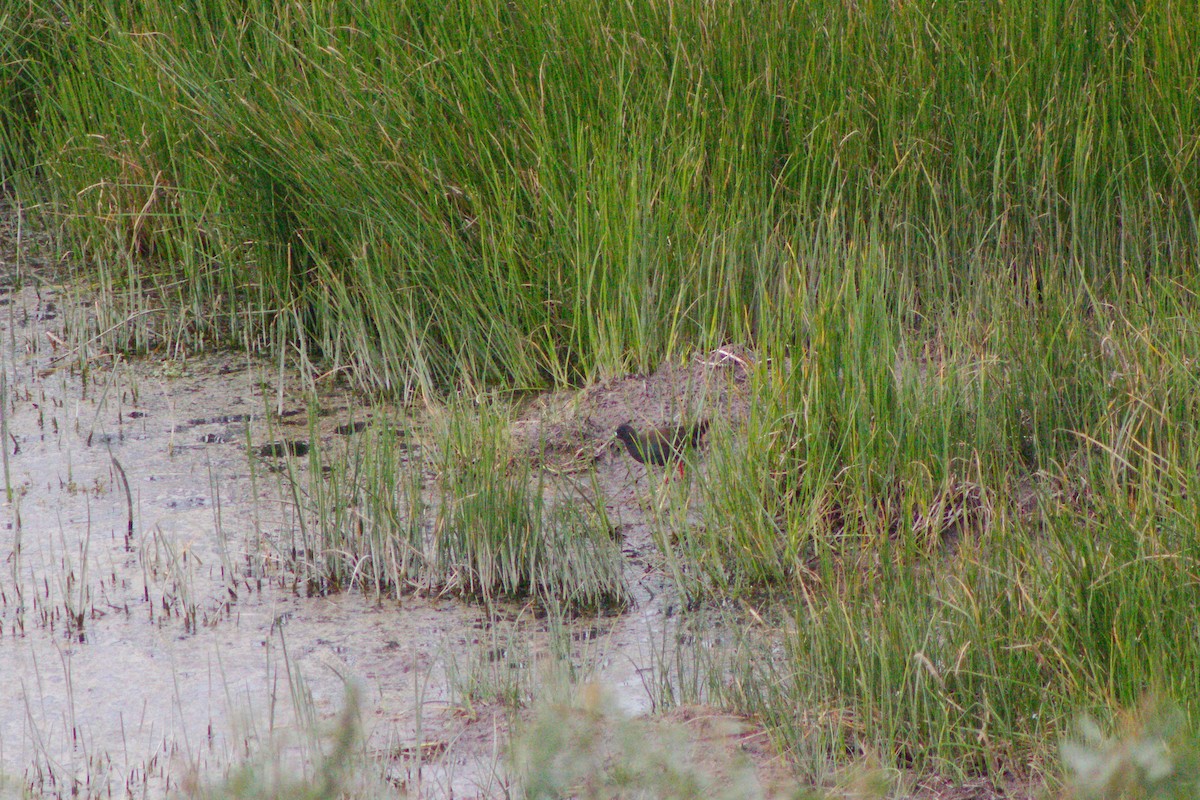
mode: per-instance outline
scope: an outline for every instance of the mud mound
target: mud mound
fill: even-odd
[[[718,349],[694,359],[686,365],[666,364],[649,375],[631,375],[598,383],[576,392],[555,392],[541,395],[530,404],[512,425],[514,447],[539,459],[548,467],[571,471],[586,470],[616,445],[615,430],[620,424],[629,422],[639,429],[701,419],[742,419],[748,411],[747,390],[748,372],[756,357],[747,349],[733,346]]]

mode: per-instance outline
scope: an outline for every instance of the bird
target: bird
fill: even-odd
[[[651,429],[639,434],[630,424],[621,424],[616,431],[616,435],[624,444],[631,457],[640,463],[666,466],[673,462],[677,463],[681,476],[683,471],[682,460],[685,450],[696,447],[709,426],[709,420],[702,420],[693,424],[666,427]]]

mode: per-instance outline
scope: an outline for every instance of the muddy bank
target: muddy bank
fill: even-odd
[[[494,702],[464,703],[465,673],[492,672],[486,680],[533,686],[547,645],[546,624],[521,605],[487,612],[479,603],[414,593],[395,600],[353,593],[307,598],[288,569],[298,547],[297,474],[310,469],[309,447],[330,451],[362,431],[375,415],[348,392],[329,389],[311,415],[300,377],[253,358],[233,355],[129,361],[100,351],[70,351],[63,320],[85,312],[63,288],[27,287],[5,295],[1,323],[10,499],[0,541],[6,564],[0,584],[0,772],[37,793],[94,795],[159,791],[214,774],[259,748],[290,748],[302,759],[306,729],[336,720],[348,680],[360,688],[362,736],[382,782],[428,793],[488,797],[502,794],[508,718]],[[655,653],[678,609],[644,510],[662,478],[622,455],[610,436],[619,420],[649,421],[645,409],[669,416],[683,375],[633,378],[572,397],[546,397],[530,405],[512,435],[561,467],[595,470],[610,517],[619,524],[633,601],[625,614],[577,621],[571,633],[581,670],[602,682],[625,714],[650,711]],[[714,402],[697,393],[693,412]]]
[[[554,622],[522,602],[487,605],[416,584],[397,599],[353,591],[314,597],[293,569],[303,554],[305,488],[326,466],[322,459],[348,448],[375,424],[404,429],[413,469],[428,470],[436,444],[421,413],[369,405],[343,388],[323,384],[314,398],[310,376],[241,354],[127,360],[87,343],[74,350],[68,328],[89,312],[79,294],[37,279],[47,260],[23,257],[23,288],[0,290],[0,357],[7,498],[0,535],[0,773],[11,786],[50,796],[158,795],[211,781],[248,757],[266,754],[296,775],[317,756],[315,733],[330,735],[344,709],[347,684],[356,687],[362,754],[359,795],[500,797],[511,791],[506,757],[513,721],[531,722],[534,699],[557,703],[563,677],[605,695],[608,726],[654,711],[686,669],[671,659],[702,649],[732,646],[734,627],[692,629],[661,543],[663,509],[683,515],[672,524],[701,525],[696,483],[707,479],[704,447],[689,458],[686,479],[630,459],[612,433],[629,421],[640,429],[693,419],[736,420],[745,415],[751,353],[729,347],[661,370],[525,400],[508,431],[516,453],[550,476],[561,494],[602,505],[619,545],[630,603],[620,611]],[[770,797],[791,792],[787,760],[774,751],[761,726],[694,706],[645,719],[692,742],[697,769],[716,776],[744,755],[751,760],[739,779]],[[4,274],[14,274],[11,225],[0,233]],[[740,615],[736,627],[765,626],[757,615]]]

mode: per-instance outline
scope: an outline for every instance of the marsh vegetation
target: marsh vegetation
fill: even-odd
[[[868,764],[901,795],[921,783],[1021,794],[1060,786],[1060,744],[1082,712],[1098,721],[1066,766],[1117,753],[1097,732],[1114,723],[1132,742],[1188,740],[1200,695],[1200,538],[1197,193],[1200,175],[1200,24],[1177,4],[850,2],[734,5],[708,2],[65,2],[19,1],[0,7],[0,159],[8,222],[5,273],[14,292],[66,279],[54,354],[20,344],[12,316],[4,360],[10,413],[26,413],[48,358],[82,388],[118,384],[120,358],[179,364],[209,352],[234,353],[257,385],[246,396],[255,422],[239,430],[256,496],[270,486],[279,518],[267,534],[258,517],[212,553],[230,586],[265,583],[304,598],[362,597],[381,604],[447,596],[490,620],[531,620],[538,646],[483,644],[457,699],[498,705],[541,735],[515,747],[505,791],[617,793],[612,775],[574,774],[569,785],[517,758],[553,743],[535,675],[549,669],[570,686],[603,673],[604,646],[582,647],[589,624],[646,649],[633,671],[653,709],[715,707],[761,725],[797,786],[831,789]],[[245,602],[245,592],[210,608],[186,594],[184,552],[139,523],[125,470],[85,491],[118,509],[178,585],[163,606],[191,616],[190,633]],[[708,431],[680,474],[624,456],[613,433],[705,419]],[[561,716],[563,738],[608,764],[631,727],[616,721],[610,749],[569,739],[604,717],[594,699]],[[73,572],[43,594],[76,638],[90,579]],[[298,408],[307,430],[288,437],[272,427]],[[1179,704],[1120,726],[1122,712]],[[20,523],[0,543],[19,551]],[[4,638],[21,634],[1,608]],[[342,415],[322,416],[336,394]]]

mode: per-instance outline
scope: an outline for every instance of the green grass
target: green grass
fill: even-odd
[[[1186,310],[1187,288],[1157,280],[1100,304],[1086,285],[1030,309],[1003,291],[981,286],[980,299],[947,311],[937,339],[893,323],[869,278],[882,270],[851,272],[800,314],[811,350],[793,362],[765,365],[751,377],[756,404],[745,426],[713,444],[708,502],[699,559],[715,595],[754,594],[767,585],[799,601],[783,662],[725,667],[754,677],[712,687],[711,694],[748,706],[776,722],[794,752],[808,751],[817,735],[795,709],[834,709],[851,719],[836,736],[902,764],[933,764],[971,776],[1023,758],[1045,764],[1066,720],[1079,708],[1127,708],[1152,689],[1180,699],[1191,714],[1200,676],[1191,610],[1200,599],[1195,531],[1195,375],[1183,355],[1200,345]]]
[[[289,544],[290,559],[285,558],[306,593],[319,595],[354,588],[395,595],[419,585],[428,562],[425,544],[426,506],[420,456],[414,454],[411,431],[378,421],[368,426],[361,441],[343,444],[332,453],[323,453],[319,445],[309,452],[307,477],[296,472],[296,463],[289,459],[287,485],[293,493],[293,501],[302,511],[297,529],[300,539]],[[311,419],[310,442],[318,442],[316,419]]]
[[[398,391],[451,386],[462,376],[525,387],[582,380],[657,363],[694,347],[751,338],[777,321],[779,290],[803,291],[845,256],[844,241],[878,241],[888,268],[904,275],[914,313],[926,318],[986,277],[1009,274],[1018,290],[1040,295],[1047,281],[1085,279],[1098,290],[1185,270],[1194,260],[1198,61],[1194,27],[1175,6],[1157,6],[1141,15],[1104,3],[964,7],[947,16],[928,4],[836,3],[732,11],[712,4],[439,4],[327,3],[301,7],[149,4],[28,6],[7,28],[40,31],[32,64],[12,58],[4,76],[18,87],[3,110],[7,130],[21,130],[34,105],[40,134],[17,144],[25,161],[38,163],[58,212],[70,222],[80,251],[100,256],[123,284],[146,282],[190,312],[189,326],[160,332],[160,342],[245,341],[245,326],[285,337],[303,332],[328,360],[353,368],[365,385]]]
[[[1197,598],[1197,231],[1200,29],[1185,6],[1078,2],[974,4],[820,2],[739,6],[694,2],[240,4],[23,3],[0,15],[0,163],[11,191],[37,205],[88,265],[78,283],[96,296],[97,316],[75,332],[110,349],[272,348],[401,401],[576,386],[735,342],[754,352],[748,418],[715,420],[702,480],[704,525],[662,532],[689,593],[710,599],[774,597],[794,620],[780,661],[720,666],[694,690],[763,715],[793,754],[842,759],[847,738],[901,766],[937,766],[975,775],[1005,764],[1041,771],[1075,710],[1127,707],[1152,688],[1178,699],[1189,720],[1200,710],[1200,650],[1189,614]],[[298,569],[322,590],[359,585],[393,593],[426,581],[490,598],[531,594],[592,607],[621,599],[620,571],[602,514],[546,502],[546,476],[502,441],[507,406],[485,400],[477,411],[460,404],[433,443],[432,479],[388,458],[397,445],[386,436],[340,459],[326,480],[295,495],[314,515]],[[811,707],[843,722],[805,726]]]
[[[322,449],[314,416],[305,473],[296,459],[285,460],[288,503],[300,510],[294,538],[281,544],[282,558],[295,574],[295,590],[312,596],[354,588],[394,595],[417,589],[454,592],[490,603],[503,599],[534,598],[547,607],[573,611],[621,608],[629,601],[620,548],[602,505],[589,499],[595,489],[533,470],[529,453],[520,453],[508,439],[508,417],[496,409],[449,408],[431,418],[428,430],[392,427],[377,419],[359,439],[327,452]]]
[[[523,457],[508,443],[506,419],[493,412],[456,408],[448,417],[438,445],[436,511],[431,527],[436,569],[450,586],[487,599],[533,595],[550,604],[563,603],[568,607],[594,609],[624,605],[628,600],[620,548],[614,537],[602,504],[590,501],[584,493],[567,485],[551,485],[545,472],[533,472],[528,455]]]

